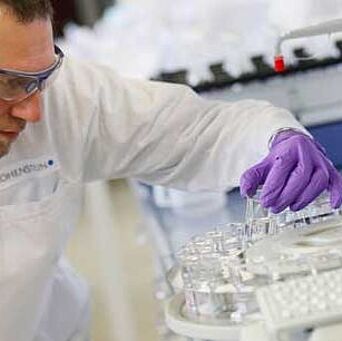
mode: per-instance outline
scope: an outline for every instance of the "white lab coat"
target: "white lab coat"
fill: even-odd
[[[122,177],[135,177],[147,182],[194,190],[223,190],[236,186],[242,172],[266,154],[268,140],[274,131],[282,127],[302,128],[286,110],[275,108],[269,103],[250,100],[235,103],[209,102],[198,97],[188,87],[142,81],[121,79],[109,68],[67,60],[56,83],[44,94],[44,116],[41,122],[28,125],[26,130],[14,144],[10,153],[0,160],[0,341],[85,341],[88,318],[88,295],[86,287],[63,258],[63,251],[78,217],[83,183],[99,179],[110,179]]]

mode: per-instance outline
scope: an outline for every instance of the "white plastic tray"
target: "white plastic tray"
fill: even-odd
[[[258,323],[259,318],[255,316],[255,321],[252,321],[245,324],[236,324],[230,323],[225,320],[217,320],[217,324],[210,324],[203,321],[199,322],[191,321],[182,314],[184,303],[184,295],[181,293],[176,295],[165,303],[165,317],[167,326],[176,334],[185,336],[190,338],[197,339],[215,341],[236,341],[240,340],[242,333],[242,329],[247,326]]]

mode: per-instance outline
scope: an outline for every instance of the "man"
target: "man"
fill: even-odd
[[[237,185],[240,175],[246,169],[241,181],[243,195],[252,195],[260,184],[264,184],[263,204],[277,212],[288,206],[298,210],[326,189],[331,192],[332,204],[336,208],[341,204],[342,180],[322,150],[288,112],[274,107],[270,103],[248,100],[235,103],[209,102],[198,97],[187,87],[119,78],[113,71],[105,67],[67,60],[60,49],[54,46],[51,23],[52,12],[49,0],[0,0],[0,265],[0,341],[89,341],[87,333],[88,312],[86,287],[63,258],[63,250],[78,216],[82,185],[93,180],[123,177],[135,177],[147,182],[193,190],[224,190]],[[250,169],[251,165],[267,154],[265,160]],[[267,153],[269,140],[272,136],[271,151]]]

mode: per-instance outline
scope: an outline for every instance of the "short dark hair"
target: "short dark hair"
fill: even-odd
[[[0,5],[4,5],[8,7],[9,11],[17,18],[19,22],[24,23],[29,23],[37,19],[51,19],[52,21],[53,15],[53,8],[50,0],[0,0]]]

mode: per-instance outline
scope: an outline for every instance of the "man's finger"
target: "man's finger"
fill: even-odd
[[[260,163],[252,167],[245,172],[242,176],[240,180],[240,191],[242,196],[244,197],[248,196],[250,197],[254,195],[255,195],[257,188],[264,183],[266,178],[269,171],[269,166],[267,160],[265,160]]]

